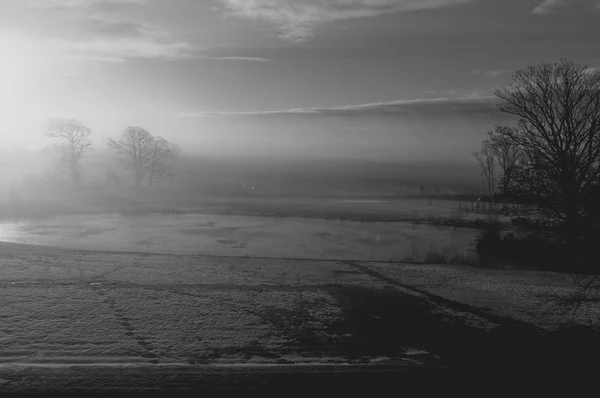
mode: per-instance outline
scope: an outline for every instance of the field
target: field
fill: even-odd
[[[475,362],[528,366],[532,363],[559,366],[569,361],[571,369],[586,369],[594,355],[593,338],[582,326],[593,324],[600,314],[593,312],[580,316],[574,324],[571,318],[543,314],[543,302],[538,293],[571,288],[568,279],[556,274],[501,270],[479,270],[472,267],[383,263],[344,260],[338,261],[262,258],[243,258],[84,251],[1,243],[0,318],[0,373],[6,382],[0,389],[9,392],[24,388],[24,380],[13,371],[48,365],[53,369],[97,366],[120,367],[161,366],[332,366],[350,364],[363,366],[428,367],[463,366]]]
[[[84,187],[76,192],[39,186],[44,195],[29,186],[17,215],[5,216],[0,232],[0,392],[80,390],[125,391],[129,388],[165,389],[173,383],[183,391],[189,391],[202,373],[210,385],[231,388],[221,377],[235,377],[236,383],[255,382],[287,367],[309,369],[311,375],[362,371],[411,373],[416,370],[468,368],[471,373],[491,366],[517,383],[559,373],[570,388],[583,388],[581,383],[598,378],[597,369],[591,366],[598,359],[598,310],[583,311],[574,318],[551,312],[542,295],[575,289],[568,276],[554,273],[503,269],[486,269],[458,264],[421,264],[414,262],[415,254],[431,252],[461,255],[471,253],[470,243],[478,232],[473,221],[506,222],[504,218],[460,210],[458,202],[414,196],[350,194],[328,196],[206,195],[157,187],[139,190]],[[117,369],[138,378],[114,380]],[[154,380],[142,378],[138,369],[157,374]],[[175,368],[187,376],[174,382]],[[283,376],[272,383],[274,389],[281,388]],[[221,369],[227,370],[225,376],[213,376]],[[260,375],[247,375],[262,368]],[[55,380],[44,385],[44,377]]]

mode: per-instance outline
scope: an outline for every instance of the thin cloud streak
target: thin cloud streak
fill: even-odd
[[[441,8],[478,1],[479,0],[219,0],[233,15],[243,18],[266,21],[278,27],[281,32],[280,37],[286,40],[294,42],[303,42],[312,38],[314,29],[324,24],[336,21],[370,17],[399,12]]]
[[[273,60],[266,58],[259,57],[227,56],[199,56],[199,58],[204,59],[212,60],[235,61],[239,61],[260,62],[270,62]]]
[[[471,75],[487,77],[497,77],[509,73],[509,71],[508,70],[500,69],[477,69],[470,72],[468,73]]]
[[[31,3],[35,6],[44,8],[48,8],[61,7],[68,8],[86,6],[92,6],[100,4],[106,4],[117,5],[122,4],[139,5],[143,5],[147,4],[148,0],[38,0]]]
[[[443,112],[475,113],[493,111],[499,112],[496,108],[495,97],[491,95],[481,95],[474,97],[448,98],[444,97],[429,99],[401,100],[396,101],[382,102],[326,108],[296,108],[284,110],[237,112],[191,112],[178,114],[177,118],[189,119],[222,117],[291,116],[376,116],[399,116],[406,115],[412,112],[428,108]]]
[[[568,0],[543,0],[539,5],[535,7],[532,11],[533,14],[548,14],[552,12],[557,8],[565,5],[570,1]]]

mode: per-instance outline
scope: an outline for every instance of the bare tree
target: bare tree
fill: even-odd
[[[488,146],[496,160],[496,163],[499,167],[501,172],[500,191],[504,197],[509,196],[514,188],[514,181],[515,171],[521,162],[525,161],[525,155],[523,149],[512,140],[508,134],[513,132],[511,131],[519,127],[500,126],[496,126],[494,130],[489,132]]]
[[[181,147],[178,145],[172,142],[168,142],[168,146],[171,152],[173,158],[176,159],[183,157],[185,154]]]
[[[490,142],[485,140],[480,151],[472,153],[480,165],[482,173],[487,183],[487,187],[488,195],[492,198],[495,192],[495,183],[496,179],[495,175],[496,171],[496,158],[494,152],[491,148]]]
[[[135,175],[135,185],[139,186],[145,177],[148,177],[148,184],[151,185],[154,179],[162,177],[169,173],[169,161],[173,155],[168,141],[160,137],[156,137],[141,127],[134,126],[126,128],[118,140],[112,139],[108,139],[108,147],[114,150],[119,154],[124,156],[123,159],[125,166],[133,171]]]
[[[155,139],[153,135],[141,127],[135,126],[126,128],[118,140],[113,139],[109,139],[107,144],[109,148],[113,149],[119,154],[124,156],[123,161],[126,167],[132,170],[135,176],[135,185],[139,186],[145,176],[148,172],[150,163],[152,159],[152,145]]]
[[[75,184],[81,184],[81,179],[80,161],[85,155],[86,151],[90,148],[92,144],[88,137],[91,135],[91,130],[78,121],[73,119],[52,119],[46,123],[45,129],[46,135],[54,141],[53,146],[59,156],[59,165],[67,169],[70,174],[72,179]]]
[[[169,173],[169,161],[173,156],[170,146],[168,141],[160,137],[155,137],[153,141],[150,143],[149,160],[147,167],[148,181],[148,185],[151,186],[154,178],[158,178],[163,177]]]
[[[600,72],[588,69],[586,65],[578,65],[565,59],[553,64],[543,64],[517,71],[513,77],[514,83],[506,88],[496,91],[496,96],[505,101],[499,106],[501,111],[520,117],[519,128],[503,130],[504,136],[523,149],[527,158],[518,174],[519,182],[525,192],[536,198],[536,205],[553,226],[557,227],[567,244],[568,252],[578,256],[577,244],[591,217],[585,217],[585,199],[593,189],[600,185]]]

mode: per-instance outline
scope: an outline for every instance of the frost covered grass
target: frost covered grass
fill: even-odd
[[[149,284],[258,285],[277,285],[292,286],[338,284],[360,284],[376,287],[385,285],[381,281],[357,272],[346,264],[332,261],[230,257],[217,257],[201,256],[79,251],[27,245],[0,243],[0,281],[79,281],[83,282],[110,281],[124,283]]]
[[[118,322],[110,308],[92,291],[72,286],[31,286],[18,285],[0,287],[0,363],[25,358],[29,360],[42,361],[48,357],[93,357],[97,359],[118,358],[128,360],[139,355],[139,347],[125,336],[125,330],[119,327]]]
[[[499,357],[516,354],[534,341],[535,325],[549,328],[563,321],[559,319],[541,320],[538,293],[552,289],[570,289],[568,282],[551,273],[486,269],[463,266],[402,264],[337,261],[221,257],[80,251],[0,243],[0,362],[23,362],[96,363],[100,362],[213,364],[218,363],[287,363],[369,361],[384,358],[430,363],[446,357],[477,356],[488,352]],[[519,341],[521,331],[526,331],[533,340]],[[415,351],[428,353],[415,358],[406,355]],[[519,344],[511,347],[511,338]]]
[[[113,362],[151,362],[182,363],[268,361],[273,362],[287,355],[309,358],[324,350],[334,351],[325,341],[336,333],[330,326],[344,317],[330,294],[319,289],[289,290],[283,289],[266,291],[229,288],[213,289],[175,287],[170,289],[154,288],[46,284],[41,285],[11,284],[0,288],[0,302],[4,303],[0,311],[0,363],[13,362],[41,362],[52,361],[60,363]],[[296,323],[290,329],[283,318],[293,314]]]
[[[441,265],[362,263],[370,268],[400,282],[448,299],[488,310],[493,313],[529,322],[544,328],[553,329],[560,324],[573,323],[598,326],[597,321],[600,317],[600,308],[592,309],[588,312],[582,312],[573,317],[566,315],[551,314],[551,308],[543,297],[547,293],[570,291],[576,288],[567,275],[550,272],[480,268],[460,265]]]

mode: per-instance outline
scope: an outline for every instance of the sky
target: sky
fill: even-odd
[[[78,119],[92,129],[94,146],[103,147],[107,138],[118,136],[125,127],[136,125],[179,144],[187,153],[230,155],[428,160],[468,160],[495,123],[512,124],[515,119],[498,111],[493,91],[509,84],[516,69],[565,58],[594,67],[600,66],[597,38],[600,33],[600,0],[0,0],[0,144],[5,147],[39,148],[47,144],[42,127],[48,118],[68,117]]]

